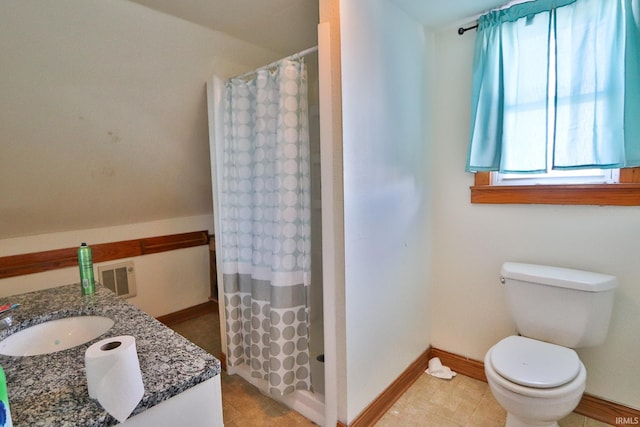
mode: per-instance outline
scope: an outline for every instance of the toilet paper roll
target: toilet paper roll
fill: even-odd
[[[99,402],[105,410],[120,422],[126,420],[142,398],[144,394],[144,389],[134,337],[130,336],[116,336],[96,342],[87,349],[85,355],[85,364],[89,396]]]

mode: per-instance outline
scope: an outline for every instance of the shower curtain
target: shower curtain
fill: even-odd
[[[223,267],[223,281],[227,342],[227,364],[231,367],[248,364],[252,376],[267,380],[269,393],[283,396],[299,389],[311,389],[308,343],[308,313],[307,294],[310,277],[310,178],[307,89],[306,70],[302,59],[284,59],[272,68],[260,70],[248,77],[235,78],[226,82],[224,89],[224,151],[220,162],[222,166],[219,220]]]

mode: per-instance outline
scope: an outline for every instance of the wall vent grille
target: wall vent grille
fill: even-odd
[[[135,271],[133,261],[127,261],[129,262],[107,265],[98,267],[98,276],[100,277],[102,285],[103,285],[111,290],[118,296],[122,298],[128,298],[136,296]]]

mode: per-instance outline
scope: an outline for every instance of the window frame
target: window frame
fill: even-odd
[[[512,186],[491,184],[491,172],[476,172],[474,184],[471,188],[471,204],[536,204],[569,205],[640,206],[640,167],[621,168],[619,182],[614,184],[578,184],[556,185],[518,185]]]
[[[589,169],[567,170],[554,170],[544,173],[521,174],[493,172],[491,175],[492,185],[507,185],[564,185],[593,184],[613,184],[619,182],[619,168],[613,168],[611,169]]]

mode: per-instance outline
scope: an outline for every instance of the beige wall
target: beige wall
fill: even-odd
[[[196,247],[95,264],[96,275],[98,266],[114,264],[130,260],[134,262],[137,290],[137,296],[127,300],[152,316],[160,316],[202,303],[207,301],[210,292],[209,279],[209,255],[208,246]],[[78,246],[82,242],[86,242],[90,245],[109,242],[205,230],[211,232],[213,228],[213,219],[211,215],[203,215],[119,226],[54,233],[18,238],[0,240],[0,257],[4,256]],[[0,297],[80,282],[78,267],[70,267],[62,269],[4,279],[0,279]]]
[[[506,261],[518,261],[570,267],[616,275],[621,284],[617,290],[613,316],[607,340],[603,346],[578,352],[587,369],[587,392],[614,401],[640,409],[640,368],[636,360],[640,350],[640,265],[638,259],[640,248],[640,207],[473,205],[469,203],[469,187],[473,182],[473,175],[464,171],[470,115],[471,72],[474,38],[472,32],[459,37],[454,28],[440,33],[436,37],[437,86],[434,98],[435,152],[430,166],[435,190],[432,292],[432,343],[434,347],[482,360],[487,349],[503,337],[514,333],[514,328],[508,313],[499,279],[500,265]]]
[[[212,212],[205,83],[214,72],[223,78],[278,59],[278,54],[211,30],[152,10],[126,0],[65,0],[55,1],[25,0],[0,2],[0,168],[0,239],[79,229],[94,228],[208,214]]]
[[[89,244],[201,230],[212,230],[212,211],[205,82],[214,73],[226,78],[273,61],[281,55],[125,0],[66,0],[54,1],[26,0],[0,2],[0,195],[0,256],[76,246],[86,240]],[[132,302],[155,317],[204,302],[209,295],[208,253],[205,246],[135,258],[138,292]],[[77,269],[71,268],[0,280],[0,296],[77,282]]]

